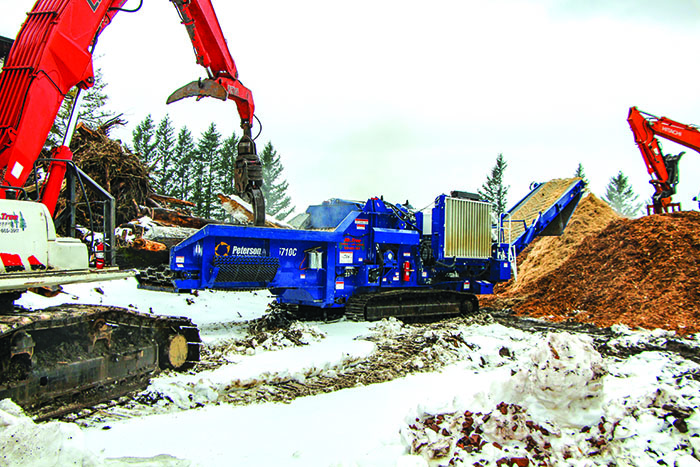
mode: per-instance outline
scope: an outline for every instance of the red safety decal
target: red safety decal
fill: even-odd
[[[26,270],[21,260],[20,256],[16,254],[0,253],[0,258],[7,272],[13,272]]]
[[[358,218],[356,219],[355,220],[356,228],[359,230],[365,230],[368,225],[369,221],[368,219],[362,219]]]
[[[32,270],[45,270],[46,266],[39,261],[34,255],[33,255],[28,258],[28,259],[30,266]]]

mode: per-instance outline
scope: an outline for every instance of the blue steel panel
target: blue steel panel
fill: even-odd
[[[382,244],[407,245],[418,245],[420,240],[420,236],[418,232],[410,230],[398,230],[382,228],[375,228],[373,230],[375,243]]]

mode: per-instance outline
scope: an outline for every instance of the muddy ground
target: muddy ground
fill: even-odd
[[[233,384],[226,389],[222,402],[238,405],[272,402],[288,403],[297,398],[390,381],[413,373],[434,372],[450,364],[469,357],[471,344],[462,339],[460,329],[472,325],[484,325],[496,323],[528,332],[566,332],[591,336],[596,350],[602,355],[623,359],[647,351],[671,352],[700,365],[700,346],[693,341],[665,336],[657,341],[621,347],[608,344],[620,332],[575,321],[555,322],[520,316],[508,310],[483,309],[476,314],[429,323],[403,324],[395,320],[386,320],[377,323],[378,332],[364,338],[376,343],[376,351],[366,358],[351,362],[341,370],[308,375],[303,382],[291,377],[282,380],[247,382],[243,385]],[[304,345],[298,321],[278,316],[272,318],[268,316],[248,323],[248,334],[243,338],[218,346],[204,346],[201,363],[191,372],[196,373],[231,363],[227,356],[233,353],[243,354],[265,342],[281,342],[287,340],[295,346]],[[100,414],[112,407],[118,406],[128,410],[135,410],[134,416],[138,416],[138,406],[168,403],[167,396],[134,393],[111,402],[85,408],[62,418],[66,421],[79,422],[84,419],[90,424],[100,420]],[[498,351],[501,358],[516,359],[505,345]],[[700,373],[689,376],[700,381]],[[308,328],[303,331],[308,334]]]

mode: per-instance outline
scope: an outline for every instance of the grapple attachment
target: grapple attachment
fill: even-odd
[[[169,96],[166,102],[168,104],[175,102],[188,97],[196,97],[198,100],[204,97],[213,97],[224,101],[228,99],[228,94],[225,88],[215,80],[210,79],[200,80],[192,82],[178,89]]]

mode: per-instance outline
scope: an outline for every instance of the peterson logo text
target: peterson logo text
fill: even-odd
[[[263,256],[263,248],[259,247],[251,247],[231,246],[230,255],[248,255]]]

